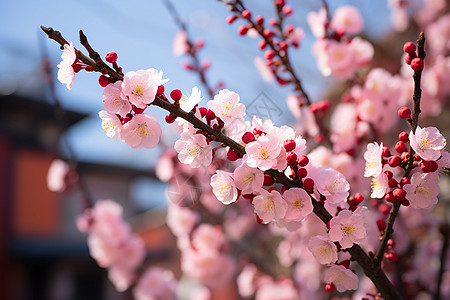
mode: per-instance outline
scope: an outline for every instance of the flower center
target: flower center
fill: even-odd
[[[192,147],[187,151],[189,152],[189,156],[193,157],[197,156],[200,152],[201,149],[199,145],[196,144],[196,145]]]
[[[131,93],[137,96],[142,96],[143,94],[143,89],[142,84],[138,84],[135,88],[133,92]]]
[[[268,198],[268,200],[266,202],[266,210],[268,213],[272,213],[274,210],[274,205],[273,200],[272,198]]]
[[[353,234],[351,233],[357,228],[353,225],[342,225],[341,228],[342,232],[343,232],[347,235]]]
[[[302,201],[298,200],[294,200],[292,204],[294,208],[298,209],[303,208],[304,205],[303,205]]]
[[[261,147],[259,153],[260,158],[265,160],[265,159],[269,158],[268,149],[265,147]]]
[[[135,130],[136,135],[140,138],[142,138],[148,135],[147,126],[144,124],[139,124],[137,128]]]

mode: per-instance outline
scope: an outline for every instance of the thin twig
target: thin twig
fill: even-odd
[[[389,215],[387,224],[386,229],[376,253],[373,263],[376,265],[380,265],[382,261],[386,247],[388,241],[393,231],[393,227],[401,205],[401,201],[397,201],[392,207]],[[413,98],[414,104],[412,117],[410,123],[412,131],[414,133],[418,125],[418,120],[420,112],[421,91],[421,78],[422,70],[418,70],[420,71],[415,71],[413,76],[414,80],[414,89]],[[425,42],[425,37],[423,32],[421,32],[417,41],[418,57],[424,60],[426,55],[424,50]],[[413,162],[414,160],[414,151],[410,145],[409,154],[409,159],[406,168],[404,176],[409,178],[411,170],[414,168]]]
[[[212,98],[214,97],[214,89],[210,85],[207,79],[205,69],[202,68],[197,52],[194,45],[189,37],[189,32],[188,34],[187,26],[182,20],[180,16],[176,10],[173,4],[170,0],[165,0],[163,1],[167,8],[169,12],[172,16],[175,22],[179,27],[179,28],[185,32],[187,37],[186,41],[189,50],[187,54],[192,58],[194,65],[194,71],[196,71],[200,78],[200,80],[207,90],[209,96]]]

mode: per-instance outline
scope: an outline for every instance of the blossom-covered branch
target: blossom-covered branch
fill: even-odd
[[[112,75],[109,79],[112,84],[108,86],[114,89],[114,81],[123,79],[124,84],[123,91],[124,95],[129,95],[129,100],[133,105],[136,115],[124,118],[122,122],[127,122],[124,127],[129,133],[122,133],[123,139],[133,147],[154,147],[155,138],[159,138],[160,130],[152,116],[146,117],[146,114],[141,114],[142,110],[150,103],[168,111],[170,118],[165,120],[181,118],[193,125],[195,129],[211,141],[217,141],[228,147],[238,155],[254,155],[247,152],[243,146],[221,132],[220,119],[217,119],[219,126],[214,128],[200,120],[193,111],[187,112],[180,108],[179,101],[181,97],[180,93],[175,91],[171,92],[171,97],[176,102],[170,103],[165,97],[160,82],[164,82],[152,69],[146,73],[130,72],[127,78],[118,73]],[[331,223],[332,229],[330,232],[330,237],[342,242],[344,247],[348,248],[347,250],[362,267],[365,273],[374,283],[385,299],[400,299],[399,295],[380,268],[374,268],[368,255],[357,245],[352,243],[359,241],[358,238],[359,233],[355,231],[355,226],[360,226],[362,215],[354,214],[346,210],[339,214],[338,217],[333,218],[325,208],[322,202],[318,202],[312,195],[311,189],[309,196],[307,196],[314,206],[314,212],[325,224],[334,219],[336,224]],[[298,187],[299,180],[293,181],[277,170],[270,167],[275,161],[262,169],[279,183],[283,184],[288,190],[290,187],[296,198],[298,193],[308,194]],[[154,79],[157,84],[153,91],[153,99],[149,102],[142,96],[146,96],[147,90],[141,84],[133,82],[133,76],[158,76]],[[261,195],[255,197],[254,204],[258,213],[257,198],[268,208],[276,204],[270,201],[276,201],[271,198],[275,196],[280,198],[279,193],[273,190],[268,193],[261,189]],[[225,121],[231,110],[239,109],[236,103],[229,101],[222,114],[220,112],[222,108],[213,108]],[[105,130],[117,130],[117,126],[112,115],[107,117],[104,126]],[[329,194],[329,188],[336,184],[336,180],[331,186],[318,186],[322,193],[330,196],[330,201],[337,201],[338,199],[333,200],[333,194]],[[330,273],[329,280],[333,281],[334,275],[339,276],[340,272],[346,273],[346,270],[330,269]],[[190,155],[196,155],[201,151],[202,144],[198,144],[189,150]],[[315,185],[309,185],[314,182],[311,179],[303,181],[306,189],[310,189]],[[267,149],[260,153],[260,159],[269,159],[267,151],[273,151]],[[86,39],[81,40],[85,47],[92,50]],[[51,39],[54,34],[54,30],[46,30]],[[247,164],[252,165],[250,159],[254,160],[254,157],[247,156]],[[272,212],[269,210],[260,212],[263,219],[265,218],[263,214]],[[334,234],[335,226],[341,226],[341,231],[336,231]],[[290,143],[284,146],[289,151],[292,149]],[[210,114],[209,120],[217,118],[206,111],[205,114]],[[343,232],[350,235],[341,240]],[[257,140],[262,142],[267,140],[262,136]],[[338,176],[333,170],[327,170],[334,176]],[[359,225],[347,225],[347,222],[355,222]],[[225,191],[224,188],[229,189],[225,184],[219,191]],[[233,92],[224,91],[223,96]],[[296,158],[293,152],[289,157]],[[127,88],[132,88],[131,92],[126,91]],[[219,97],[215,105],[219,105]],[[98,64],[103,63],[96,59]],[[287,191],[285,196],[287,200],[288,195]],[[339,179],[343,184],[345,180]],[[250,150],[251,140],[248,146]],[[276,214],[276,218],[282,217]],[[58,42],[63,40],[55,39]],[[218,173],[218,176],[225,176]],[[127,80],[132,81],[127,84]],[[131,87],[126,85],[131,83]],[[304,164],[300,161],[300,166]],[[229,95],[233,97],[234,93]],[[112,131],[111,134],[117,134]],[[294,190],[300,190],[295,193]],[[268,218],[266,222],[271,221]],[[199,139],[196,143],[200,143]],[[353,236],[349,234],[357,234]],[[339,290],[343,287],[339,286]],[[98,70],[98,67],[93,69]],[[213,104],[210,105],[212,109]],[[295,142],[293,145],[295,149]],[[176,143],[175,148],[178,147]]]

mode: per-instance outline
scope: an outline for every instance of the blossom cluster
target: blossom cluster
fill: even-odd
[[[112,200],[98,200],[92,209],[88,209],[77,218],[77,226],[80,231],[88,233],[87,243],[89,247],[90,255],[95,259],[99,266],[108,269],[108,276],[118,291],[125,291],[131,286],[135,284],[133,291],[135,298],[141,300],[149,299],[164,300],[174,300],[177,283],[170,271],[164,270],[158,267],[149,267],[143,274],[139,274],[137,270],[142,264],[145,256],[145,249],[144,242],[141,237],[132,233],[130,225],[123,220],[122,216],[123,210],[121,206]]]

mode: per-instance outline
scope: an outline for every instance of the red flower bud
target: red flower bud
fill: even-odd
[[[309,161],[308,157],[305,155],[301,155],[298,159],[298,163],[300,166],[301,167],[306,167],[304,166],[308,165]]]
[[[246,10],[244,10],[241,15],[242,15],[243,18],[247,19],[251,19],[251,15],[250,11]]]
[[[109,79],[108,77],[104,75],[100,75],[98,79],[98,81],[100,85],[100,86],[105,87],[110,83]]]
[[[304,187],[307,189],[312,189],[314,186],[314,181],[310,178],[306,178],[303,182]]]
[[[394,155],[390,157],[389,156],[388,162],[389,166],[393,167],[397,167],[400,163],[401,161],[399,156],[395,155]]]
[[[284,141],[283,145],[286,151],[290,151],[294,150],[296,146],[296,142],[294,140],[290,139]]]
[[[406,53],[411,54],[411,53],[415,53],[416,49],[416,45],[414,43],[410,42],[406,42],[403,47],[403,51]]]
[[[178,89],[174,89],[170,94],[170,96],[174,101],[178,101],[180,100],[182,96],[182,92]]]
[[[402,188],[398,188],[394,190],[393,193],[394,198],[398,201],[403,201],[405,198],[406,194],[405,190],[401,189]]]
[[[307,170],[304,168],[299,168],[297,172],[297,176],[300,178],[303,178],[307,176]]]
[[[239,158],[239,154],[233,150],[230,149],[227,153],[227,159],[231,161],[235,161]]]
[[[407,151],[407,149],[405,143],[402,141],[398,141],[395,146],[395,150],[399,153],[402,153]]]
[[[248,29],[245,25],[241,25],[238,29],[238,33],[242,36],[246,35],[248,31]]]
[[[386,223],[384,219],[381,218],[376,221],[376,222],[379,230],[381,231],[385,229],[386,227]]]
[[[400,118],[407,119],[411,117],[411,110],[407,107],[403,106],[405,107],[401,107],[398,111],[398,115]]]
[[[412,58],[411,64],[411,68],[415,71],[419,71],[423,69],[424,65],[424,63],[422,59],[420,58],[414,58],[413,60]]]
[[[105,60],[110,63],[115,63],[117,61],[118,55],[114,52],[110,52],[105,55]]]
[[[274,182],[273,177],[269,174],[264,174],[264,181],[263,185],[265,186],[269,186],[273,184]]]
[[[400,133],[399,136],[399,140],[406,143],[407,142],[409,142],[409,136],[407,132],[404,131]]]

